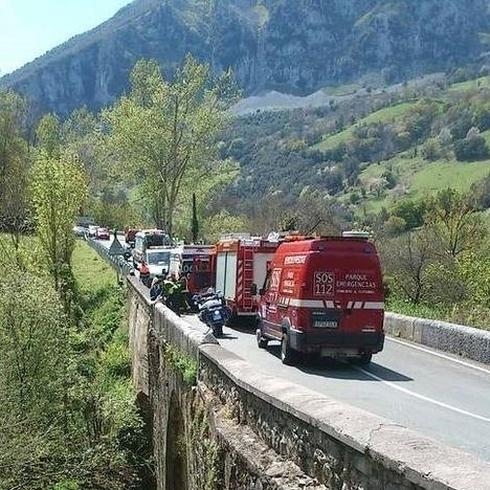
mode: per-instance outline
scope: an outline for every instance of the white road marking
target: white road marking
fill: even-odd
[[[476,419],[486,422],[490,423],[490,418],[485,417],[453,406],[439,401],[412,391],[396,384],[392,382],[387,381],[376,375],[371,372],[359,367],[355,368],[360,371],[366,375],[391,387],[392,388],[414,397],[441,407]]]
[[[461,360],[429,349],[407,342],[397,339],[390,337],[386,337],[386,340],[406,346],[411,348],[417,350],[430,354],[434,356],[442,358],[459,364],[485,373],[490,375],[490,370],[471,363],[467,362]]]

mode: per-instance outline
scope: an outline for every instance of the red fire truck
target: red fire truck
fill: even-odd
[[[189,291],[193,293],[201,292],[204,289],[214,285],[215,255],[215,249],[214,245],[184,245],[175,258],[177,262],[175,271],[173,264],[171,266],[171,272],[190,274],[189,281]]]
[[[258,289],[264,282],[269,264],[280,242],[262,238],[244,237],[233,237],[220,240],[216,246],[216,290],[221,291],[233,314],[232,319],[236,321],[237,319],[255,321],[257,317],[257,298]]]

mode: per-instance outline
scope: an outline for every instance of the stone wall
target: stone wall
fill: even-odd
[[[221,347],[200,323],[183,320],[161,305],[151,309],[135,283],[130,281],[129,288],[131,342],[133,353],[135,385],[147,389],[153,413],[154,450],[156,463],[158,488],[163,490],[234,490],[239,489],[262,490],[289,490],[305,488],[319,490],[396,490],[434,489],[487,490],[490,479],[490,465],[476,460],[473,456],[445,447],[389,421],[333,400],[283,380],[258,373],[250,364]]]
[[[416,318],[393,313],[385,313],[384,327],[387,334],[392,336],[401,338],[446,352],[462,356],[486,364],[490,364],[490,331],[482,330],[470,327],[434,320]]]

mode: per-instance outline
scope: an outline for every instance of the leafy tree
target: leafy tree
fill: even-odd
[[[36,132],[38,147],[42,148],[49,158],[55,157],[59,157],[61,149],[62,140],[61,129],[61,124],[58,118],[53,114],[48,114],[43,116],[38,125]]]
[[[487,158],[489,155],[489,150],[484,137],[480,135],[473,135],[472,137],[459,140],[455,141],[454,146],[454,152],[457,160],[462,161],[473,161]]]
[[[393,278],[395,291],[398,291],[413,304],[418,304],[424,301],[428,296],[430,291],[431,283],[429,272],[429,267],[432,262],[432,253],[431,246],[426,234],[423,232],[410,232],[381,245],[383,261],[387,274]]]
[[[2,417],[0,424],[0,472],[2,476],[0,484],[1,488],[12,488],[17,484],[31,488],[41,488],[33,483],[44,470],[43,457],[60,454],[68,417],[65,400],[67,395],[66,386],[67,367],[70,361],[67,334],[64,324],[64,314],[59,305],[58,295],[43,278],[27,273],[2,276],[0,283],[0,406]]]
[[[426,211],[426,206],[425,201],[406,199],[401,201],[392,208],[391,215],[401,219],[405,222],[405,230],[411,230],[419,227],[423,225]]]
[[[470,193],[477,209],[485,210],[490,208],[490,173],[488,176],[472,185]]]
[[[51,156],[44,150],[40,150],[37,160],[33,168],[31,179],[31,191],[36,220],[36,229],[43,254],[54,282],[55,289],[61,294],[67,312],[71,306],[72,280],[70,262],[75,240],[72,228],[80,208],[86,197],[86,183],[83,171],[71,155],[61,154],[59,158]]]
[[[230,233],[249,232],[250,226],[246,218],[242,216],[233,216],[227,210],[222,210],[214,215],[207,218],[203,227],[206,240],[212,243],[216,241],[226,233]]]
[[[199,231],[199,223],[197,215],[196,196],[195,192],[192,195],[192,218],[191,229],[192,239],[193,243],[197,243],[198,239]]]
[[[174,219],[184,183],[191,173],[195,179],[205,179],[220,173],[223,169],[219,156],[217,137],[227,121],[226,111],[231,100],[229,90],[230,74],[225,74],[221,79],[212,80],[208,66],[199,63],[189,55],[171,83],[165,80],[156,61],[141,60],[135,66],[131,74],[131,89],[129,95],[121,98],[112,109],[105,111],[103,118],[109,127],[111,147],[119,162],[130,170],[131,177],[141,184],[144,195],[152,211],[153,218],[158,226],[166,228],[171,235],[174,231]]]
[[[473,124],[482,132],[490,129],[490,103],[482,103],[478,104],[474,111]]]
[[[102,124],[97,116],[89,111],[86,107],[75,110],[61,126],[61,138],[65,149],[71,154],[76,155],[86,174],[89,187],[93,193],[99,192],[103,186],[107,186],[112,180],[109,175],[107,163],[110,157],[104,143],[104,137]]]
[[[431,231],[434,247],[438,249],[440,255],[446,255],[454,258],[465,252],[469,252],[476,249],[481,243],[486,233],[480,215],[477,214],[471,198],[453,189],[449,188],[437,193],[427,204],[425,221]]]
[[[14,247],[14,257],[18,267],[24,268],[17,253],[20,245],[20,238],[30,227],[27,197],[27,180],[31,159],[29,151],[29,146],[24,133],[25,122],[27,115],[27,108],[24,99],[10,91],[0,91],[0,230],[9,231]],[[0,245],[5,255],[8,237],[3,236],[0,240]]]
[[[424,159],[430,161],[434,161],[440,159],[442,153],[440,144],[437,138],[428,138],[421,148],[421,152]]]

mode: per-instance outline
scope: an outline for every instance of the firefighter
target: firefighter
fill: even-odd
[[[192,295],[189,289],[189,285],[191,277],[191,275],[188,271],[187,273],[182,273],[179,280],[181,286],[182,304],[187,310],[192,311],[193,307]]]
[[[142,261],[139,267],[139,272],[140,280],[146,287],[150,287],[150,271],[148,266],[145,261]]]
[[[163,292],[167,306],[172,310],[178,315],[180,316],[180,312],[182,303],[181,296],[181,284],[177,280],[176,276],[173,272],[163,283]]]

